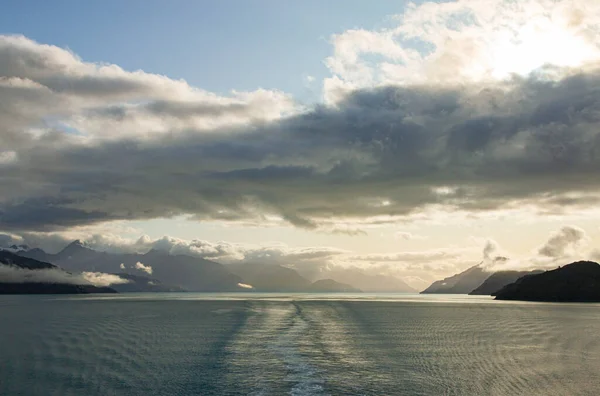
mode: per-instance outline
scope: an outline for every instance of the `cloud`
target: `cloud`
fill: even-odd
[[[585,230],[575,226],[566,225],[549,235],[548,240],[530,254],[521,256],[515,256],[502,252],[498,244],[492,240],[488,240],[483,249],[483,265],[485,269],[491,271],[515,270],[550,269],[576,261],[589,259],[594,260],[598,260],[599,256],[597,251],[587,249],[586,245],[589,238]]]
[[[7,248],[11,246],[12,245],[16,245],[23,244],[25,240],[21,237],[17,235],[13,234],[1,234],[0,232],[0,248]]]
[[[420,240],[427,239],[427,237],[426,236],[418,235],[408,232],[403,231],[399,231],[393,234],[396,239],[409,240]]]
[[[262,262],[274,264],[279,264],[298,261],[310,261],[326,259],[348,252],[344,250],[330,247],[290,247],[284,244],[276,243],[262,245],[234,243],[223,241],[211,241],[194,239],[190,240],[166,236],[154,239],[142,234],[139,238],[128,238],[111,233],[93,234],[85,232],[77,233],[72,230],[62,233],[58,232],[48,233],[25,233],[21,235],[11,234],[0,234],[0,248],[9,246],[16,243],[26,243],[33,247],[40,247],[53,253],[58,252],[75,240],[83,241],[87,247],[99,251],[114,253],[138,253],[143,254],[153,249],[159,250],[174,255],[185,255],[213,260],[223,263],[231,263],[243,261]]]
[[[497,242],[488,238],[471,238],[470,244],[462,247],[453,246],[419,251],[402,251],[374,254],[358,254],[346,250],[329,247],[292,247],[279,243],[260,245],[235,243],[222,241],[186,240],[167,236],[155,239],[145,236],[128,239],[118,235],[104,234],[100,236],[76,235],[88,246],[94,249],[119,253],[145,253],[152,249],[157,249],[173,255],[182,254],[216,261],[223,264],[261,263],[271,265],[280,265],[294,269],[310,280],[322,279],[340,269],[360,271],[368,274],[394,276],[403,279],[416,288],[421,288],[425,283],[460,272],[469,267],[481,263],[487,271],[542,269],[552,268],[582,259],[600,259],[598,251],[586,249],[587,234],[583,229],[567,225],[549,235],[548,239],[530,254],[518,255],[505,252]],[[24,243],[37,247],[34,241],[45,244],[41,234],[36,234],[33,240],[12,233],[9,237],[0,235],[0,241]],[[62,240],[59,250],[73,240],[59,233],[52,233],[47,235],[51,243]],[[98,284],[115,283],[115,278],[103,281],[105,275],[99,274],[94,277],[88,276],[87,281],[92,280]],[[151,274],[151,268],[140,262],[133,267]],[[73,233],[66,234],[73,239]],[[60,272],[59,277],[67,276]]]
[[[415,287],[421,287],[423,280],[430,282],[438,278],[459,272],[477,263],[477,249],[471,245],[465,247],[452,247],[415,251],[404,251],[392,253],[368,254],[348,254],[335,260],[325,269],[332,270],[336,268],[354,268],[368,273],[393,276],[403,279]]]
[[[336,102],[351,90],[379,85],[424,83],[451,84],[468,82],[473,83],[510,77],[511,73],[523,75],[548,65],[563,67],[579,66],[600,59],[597,31],[600,24],[600,5],[583,0],[522,0],[516,8],[514,2],[506,0],[459,0],[461,1],[412,3],[405,8],[404,13],[393,18],[391,26],[377,30],[354,29],[332,36],[334,52],[325,62],[332,74],[324,83],[326,100]]]
[[[517,255],[507,252],[495,241],[489,238],[471,238],[472,245],[415,251],[403,251],[373,254],[357,254],[346,250],[329,247],[292,247],[279,243],[261,245],[233,243],[224,241],[188,240],[166,236],[155,239],[145,236],[129,239],[116,235],[106,234],[89,236],[77,235],[88,247],[101,251],[109,251],[115,253],[145,253],[154,248],[175,255],[187,255],[216,261],[223,264],[258,263],[273,265],[280,265],[294,269],[311,280],[320,279],[339,269],[354,269],[368,273],[400,277],[415,287],[421,287],[423,283],[454,274],[480,262],[487,271],[542,269],[552,268],[582,259],[599,259],[600,255],[597,251],[586,249],[586,242],[590,239],[584,229],[566,224],[555,232],[551,233],[546,241],[529,254]],[[34,242],[43,243],[42,234],[37,234],[33,240],[14,234],[0,237],[5,243],[26,243],[33,247],[37,246]],[[59,233],[52,233],[47,235],[50,241],[64,241],[59,249],[72,241]],[[139,261],[134,268],[152,275],[152,268]]]
[[[340,224],[341,225],[335,225],[331,227],[323,226],[319,228],[320,231],[333,234],[345,235],[354,236],[366,236],[368,235],[367,231],[359,228],[355,226],[352,226]]]
[[[288,224],[327,232],[363,234],[364,225],[413,221],[433,212],[482,216],[513,211],[540,216],[556,216],[596,209],[600,198],[600,183],[595,175],[600,163],[600,98],[599,36],[591,33],[600,29],[600,6],[579,0],[553,2],[528,0],[518,8],[510,1],[466,1],[410,5],[394,26],[380,31],[354,29],[332,37],[333,54],[326,62],[333,76],[325,82],[325,94],[336,99],[302,108],[288,95],[277,91],[231,92],[229,96],[216,95],[178,80],[141,71],[129,72],[116,65],[88,63],[69,51],[20,36],[0,36],[0,175],[0,223],[6,233],[52,231],[108,222],[184,216],[192,220],[263,226]],[[521,64],[522,54],[534,54],[538,60]],[[512,74],[512,63],[522,71]]]
[[[0,265],[0,281],[8,283],[22,283],[26,282],[45,283],[56,283],[79,284],[90,284],[85,280],[83,280],[81,276],[71,274],[59,269],[52,269],[32,270],[24,269],[17,267],[5,265]]]
[[[109,286],[117,284],[124,284],[129,283],[129,280],[121,278],[117,275],[104,273],[92,272],[83,272],[81,275],[82,278],[91,284],[97,286]]]
[[[591,73],[552,83],[525,79],[506,86],[480,90],[389,87],[375,90],[354,92],[337,108],[319,108],[305,114],[236,133],[182,134],[150,142],[125,140],[83,146],[66,144],[59,150],[44,145],[24,151],[6,170],[12,177],[0,180],[3,187],[0,202],[0,220],[6,230],[50,230],[105,221],[143,219],[191,214],[198,221],[244,222],[259,225],[274,220],[308,228],[331,227],[331,223],[391,216],[401,219],[435,208],[441,211],[463,211],[476,214],[518,208],[541,214],[561,213],[595,207],[600,197],[595,170],[599,165],[600,136],[596,109],[600,104],[593,92],[600,86],[600,74]],[[459,185],[449,194],[439,194],[438,186]]]
[[[127,283],[130,281],[121,278],[116,275],[103,273],[90,272],[76,273],[70,273],[57,268],[50,269],[30,270],[8,265],[0,265],[0,282],[13,283],[54,283],[84,285],[92,285],[100,287]]]
[[[500,248],[497,242],[493,240],[489,239],[487,239],[485,245],[483,249],[483,256],[484,260],[491,260],[495,259]]]
[[[553,258],[560,258],[574,253],[578,247],[588,239],[585,231],[579,227],[571,226],[564,226],[557,232],[553,234],[550,238],[543,246],[539,248],[538,253],[542,256]]]
[[[386,262],[428,262],[442,260],[454,259],[461,256],[464,252],[465,249],[454,248],[456,249],[439,249],[420,251],[412,251],[389,254],[377,254],[355,255],[350,257],[350,260],[357,261]]]
[[[153,270],[151,266],[147,266],[145,265],[141,262],[137,262],[134,267],[134,268],[145,272],[150,275],[152,274]]]
[[[461,248],[454,247],[419,251],[409,251],[384,254],[357,254],[347,250],[324,246],[293,247],[282,243],[256,244],[244,244],[221,241],[189,240],[166,236],[155,239],[145,236],[130,239],[108,233],[101,235],[77,234],[71,231],[64,233],[48,233],[48,242],[43,239],[43,233],[35,234],[33,238],[14,236],[20,241],[28,243],[31,247],[46,246],[53,246],[56,253],[75,239],[83,240],[85,245],[95,250],[116,253],[146,253],[153,248],[174,255],[186,255],[215,261],[225,265],[231,264],[256,263],[271,265],[279,265],[295,269],[302,275],[311,280],[321,279],[337,269],[352,268],[374,274],[388,274],[398,277],[411,276],[432,280],[439,276],[451,274],[472,264],[477,258],[477,251],[471,247]]]
[[[175,129],[203,129],[218,126],[268,120],[293,111],[296,106],[288,96],[276,91],[235,92],[229,97],[223,97],[190,86],[183,80],[173,80],[163,76],[140,71],[128,72],[114,64],[97,64],[85,62],[71,52],[51,45],[42,45],[22,36],[0,36],[0,97],[11,101],[3,101],[0,111],[3,123],[2,147],[19,147],[32,137],[29,128],[33,127],[50,128],[41,137],[51,134],[54,127],[68,126],[82,133],[86,137],[109,138],[113,132],[119,137],[130,134],[171,132]]]
[[[0,151],[0,167],[4,164],[9,164],[17,160],[17,155],[15,151]]]

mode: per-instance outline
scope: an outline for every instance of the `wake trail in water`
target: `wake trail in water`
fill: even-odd
[[[289,302],[253,302],[250,316],[231,344],[228,348],[230,374],[228,382],[237,384],[250,395],[276,395],[285,394],[298,396],[309,395],[349,394],[370,394],[364,391],[367,378],[380,375],[372,370],[375,365],[360,352],[360,347],[353,344],[352,337],[355,329],[347,324],[349,317],[345,309],[338,303],[304,302],[287,301]]]
[[[121,300],[56,300],[25,298],[0,305],[0,395],[25,394],[35,396],[101,396],[109,394],[134,396],[233,395],[531,395],[549,396],[600,394],[600,378],[596,375],[600,366],[600,312],[597,305],[511,304],[466,304],[359,301],[311,301],[293,296],[285,300],[213,301],[180,300],[135,301]]]
[[[284,302],[265,304],[257,303],[251,310],[252,312],[245,325],[228,348],[231,374],[229,381],[236,382],[248,390],[248,394],[254,395],[285,394],[301,396],[306,395],[324,395],[324,372],[311,362],[319,352],[313,339],[313,331],[300,306],[294,303]]]
[[[322,371],[312,364],[310,359],[311,349],[314,348],[314,343],[310,336],[310,325],[304,317],[301,307],[294,303],[292,313],[289,319],[289,324],[280,334],[277,340],[273,345],[274,352],[278,355],[288,371],[285,381],[293,384],[289,393],[291,395],[297,396],[310,395],[323,395],[323,386],[324,380]]]

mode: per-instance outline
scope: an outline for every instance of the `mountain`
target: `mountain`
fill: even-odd
[[[212,261],[200,258],[182,255],[171,255],[166,252],[156,250],[152,250],[145,254],[120,254],[95,251],[79,241],[74,241],[57,254],[48,254],[38,248],[19,253],[22,256],[50,262],[68,270],[79,271],[91,271],[107,273],[124,273],[141,276],[151,275],[155,279],[170,287],[181,288],[190,291],[206,292],[227,291],[236,291],[243,290],[237,285],[242,281],[240,277],[232,274],[222,265]]]
[[[30,258],[42,261],[48,257],[49,255],[43,250],[39,248],[34,248],[32,249],[15,252],[21,256]]]
[[[337,282],[331,279],[322,279],[314,282],[308,286],[308,291],[311,292],[332,293],[336,292],[351,293],[358,293],[362,291],[347,284]]]
[[[499,290],[496,294],[496,300],[512,300],[558,302],[600,302],[600,264],[589,261],[579,261],[556,269],[538,274],[525,276]]]
[[[56,266],[46,262],[42,262],[35,259],[30,258],[21,256],[6,250],[0,250],[0,265],[10,266],[17,267],[21,269],[35,270],[48,269],[58,269]]]
[[[156,279],[143,276],[135,275],[124,273],[117,274],[113,274],[129,281],[128,283],[110,285],[111,287],[120,293],[141,292],[185,292],[186,290],[180,287],[174,286],[166,285]]]
[[[541,270],[537,270],[533,271],[501,271],[493,273],[480,285],[468,294],[472,295],[493,295],[505,286],[514,282],[521,277],[528,275],[541,273]]]
[[[251,263],[242,263],[240,264],[231,264],[227,266],[230,271],[243,279],[243,283],[251,285],[255,291],[270,292],[297,292],[306,291],[310,285],[309,281],[300,275],[293,269],[273,264]]]
[[[114,286],[119,291],[155,291],[180,290],[206,292],[252,291],[275,292],[311,292],[311,281],[305,278],[293,269],[281,265],[258,263],[247,263],[223,265],[206,259],[182,255],[172,255],[160,250],[151,250],[145,254],[120,254],[95,251],[80,241],[74,241],[57,254],[49,254],[40,249],[34,249],[18,252],[21,256],[52,263],[71,271],[88,271],[150,278],[150,280],[128,278],[131,283]],[[359,290],[370,292],[416,292],[400,279],[392,276],[372,275],[360,269],[352,268],[331,271],[321,274],[322,278],[326,278],[337,283],[318,283],[319,291]],[[152,280],[160,282],[161,286],[148,284]],[[244,284],[251,285],[252,289],[244,288]]]
[[[181,287],[189,291],[215,292],[222,291],[238,291],[243,290],[237,284],[243,283],[242,279],[229,271],[225,266],[215,262],[201,258],[182,255],[171,255],[166,252],[157,250],[152,250],[143,255],[134,255],[124,262],[127,268],[135,265],[135,263],[140,262],[153,269],[152,277],[157,279],[166,284]]]
[[[69,273],[49,263],[40,261],[30,258],[21,256],[5,250],[0,250],[0,294],[76,294],[99,293],[117,293],[114,289],[107,287],[98,287],[87,284],[74,284],[66,281],[72,279]]]
[[[387,276],[376,274],[370,274],[359,268],[345,268],[328,271],[322,275],[326,277],[340,283],[348,285],[363,292],[376,293],[413,293],[417,291],[398,278],[393,276]]]
[[[468,294],[480,285],[490,276],[490,272],[485,272],[480,265],[476,265],[460,273],[432,283],[429,287],[421,292],[423,294]]]
[[[323,279],[312,282],[303,277],[293,269],[274,264],[250,263],[243,263],[241,264],[231,264],[227,266],[231,271],[241,277],[245,283],[253,286],[253,290],[263,292],[313,292],[324,293],[347,292],[362,292],[359,289],[348,284],[341,283],[332,279]]]
[[[19,245],[14,244],[8,247],[1,248],[2,250],[11,252],[15,253],[29,250],[29,249],[28,245],[21,244]]]

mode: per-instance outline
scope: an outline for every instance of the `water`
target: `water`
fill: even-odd
[[[110,296],[0,296],[0,395],[341,395],[600,395],[600,305],[497,302],[486,297],[339,295],[142,294]]]

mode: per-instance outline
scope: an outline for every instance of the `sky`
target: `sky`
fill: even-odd
[[[252,1],[226,0],[216,2],[185,0],[179,0],[172,3],[157,0],[107,1],[81,2],[72,0],[51,2],[8,0],[7,12],[0,14],[0,24],[3,34],[21,34],[36,41],[69,49],[88,62],[114,63],[127,70],[138,70],[165,75],[175,79],[185,79],[189,84],[215,93],[226,94],[232,90],[251,91],[260,88],[282,90],[309,104],[319,99],[319,88],[307,85],[306,77],[310,76],[321,79],[329,74],[322,60],[329,55],[331,48],[329,41],[332,34],[363,26],[380,27],[390,25],[389,16],[401,13],[407,2],[385,0],[372,4],[357,0],[305,1],[301,2],[269,0]]]
[[[199,256],[225,263],[262,259],[317,273],[326,268],[354,266],[401,277],[417,288],[497,256],[509,257],[502,265],[513,268],[553,266],[574,259],[598,257],[600,180],[600,4],[582,0],[536,1],[471,0],[417,3],[390,1],[199,1],[8,1],[0,15],[0,244],[24,243],[54,252],[76,238],[105,251],[143,251],[155,247]]]

